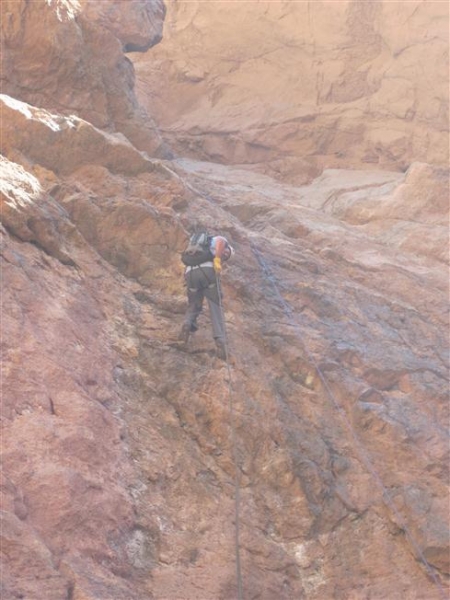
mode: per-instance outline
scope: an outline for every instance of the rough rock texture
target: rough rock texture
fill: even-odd
[[[448,309],[448,168],[417,156],[405,172],[389,170],[326,169],[307,185],[289,185],[255,171],[184,158],[168,162],[149,157],[134,141],[82,113],[68,114],[35,90],[32,97],[7,93],[0,98],[2,132],[0,165],[1,305],[1,591],[1,600],[236,600],[236,488],[239,492],[239,549],[245,600],[440,600],[448,597],[450,573],[448,515],[449,498]],[[197,223],[225,232],[237,250],[237,259],[225,269],[222,279],[230,356],[229,367],[214,356],[207,311],[188,349],[176,341],[186,305],[179,256],[188,230]],[[123,33],[114,19],[119,4],[89,6],[66,2],[4,3],[1,10],[21,7],[20,20],[10,19],[20,39],[30,14],[50,24],[62,18],[52,32],[66,34],[66,10],[91,10],[111,25],[94,28],[92,37],[114,35],[119,56],[128,43],[146,44],[142,31],[130,42],[131,17],[125,8]],[[2,57],[8,62],[8,90],[20,89],[26,71],[36,74],[50,56],[9,50]],[[52,82],[79,57],[62,47],[57,71],[42,70],[43,81]],[[67,76],[65,92],[78,98],[78,81]],[[89,65],[101,58],[89,46],[80,51]],[[150,3],[130,2],[127,7],[142,10]],[[105,78],[112,67],[105,55]],[[149,40],[158,34],[149,26]]]
[[[406,174],[356,173],[340,181],[338,172],[326,173],[310,187],[314,208],[301,203],[306,188],[288,188],[260,175],[185,161],[176,166],[185,184],[199,191],[194,198],[176,177],[169,181],[157,173],[144,173],[133,179],[93,164],[62,180],[35,165],[36,176],[13,162],[2,161],[3,281],[3,499],[4,521],[2,550],[6,553],[3,598],[66,598],[70,591],[75,599],[234,598],[234,437],[241,476],[241,548],[244,590],[252,598],[439,598],[439,586],[428,578],[408,534],[443,587],[449,568],[447,518],[448,405],[446,381],[447,283],[438,252],[424,243],[414,254],[406,243],[413,227],[440,230],[444,214],[416,203],[401,220],[380,222],[376,196],[393,212],[408,180],[421,175],[422,188],[446,191],[443,171],[416,164]],[[207,320],[188,354],[174,344],[184,304],[177,253],[185,235],[173,207],[189,222],[201,214],[229,234],[243,260],[228,269],[224,278],[230,349],[233,411],[230,415],[227,369],[213,357]],[[372,188],[371,204],[361,207],[361,189]],[[207,192],[217,199],[213,205],[201,195]],[[352,219],[334,217],[345,208]],[[327,378],[325,388],[315,367]]]
[[[144,52],[162,40],[162,27],[166,9],[163,0],[132,0],[124,4],[123,0],[113,0],[98,2],[98,0],[84,0],[85,7],[84,12],[86,17],[99,23],[114,34],[122,43],[124,52]]]
[[[1,0],[1,35],[2,39],[1,72],[2,93],[36,106],[55,110],[68,116],[76,115],[98,127],[123,133],[139,148],[152,154],[167,155],[153,121],[138,104],[134,92],[134,72],[129,60],[122,52],[122,48],[146,49],[160,39],[164,15],[163,0],[148,0],[120,2],[105,0],[98,2],[70,0]],[[117,38],[117,28],[124,22],[121,36]],[[116,13],[120,5],[120,22]]]
[[[260,170],[296,183],[307,182],[324,167],[355,168],[379,167],[404,170],[414,160],[444,165],[448,162],[449,3],[421,0],[404,2],[345,0],[334,2],[316,0],[301,2],[213,2],[169,0],[162,43],[151,54],[135,56],[139,96],[159,123],[163,137],[182,155],[218,162],[259,165]]]

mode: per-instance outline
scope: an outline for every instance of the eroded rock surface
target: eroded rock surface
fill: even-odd
[[[426,576],[404,531],[405,524],[440,582],[448,570],[447,493],[447,420],[446,368],[447,284],[439,255],[407,249],[409,219],[404,216],[403,240],[380,227],[379,216],[356,211],[362,190],[370,184],[383,191],[384,202],[394,206],[408,180],[424,168],[414,165],[407,174],[357,173],[354,181],[326,186],[337,174],[324,174],[313,207],[300,203],[306,188],[289,188],[262,176],[188,160],[171,166],[179,172],[171,181],[154,172],[131,179],[91,165],[46,186],[19,165],[3,160],[3,349],[4,548],[18,547],[29,559],[23,571],[11,553],[4,583],[5,599],[17,592],[62,599],[70,588],[82,598],[232,598],[236,594],[234,569],[233,436],[241,472],[241,547],[245,587],[263,598],[392,597],[439,598],[439,588]],[[179,220],[192,221],[200,214],[231,237],[241,258],[224,275],[234,409],[231,423],[227,369],[210,354],[213,347],[206,316],[188,354],[174,344],[185,304],[177,254],[185,237]],[[342,209],[327,202],[332,188],[353,208],[352,221],[364,220],[364,228],[329,214]],[[438,186],[443,173],[427,167],[426,187]],[[33,579],[33,567],[47,563],[48,579]],[[325,389],[315,367],[327,378]],[[372,469],[385,487],[380,489]]]
[[[124,134],[139,148],[153,154],[168,155],[151,118],[138,104],[134,92],[134,71],[129,60],[123,53],[123,47],[131,47],[135,50],[148,48],[160,39],[164,15],[163,3],[159,0],[146,0],[117,3],[113,0],[97,2],[70,0],[39,0],[31,2],[24,0],[4,0],[1,4],[1,27],[2,39],[1,70],[2,92],[26,103],[70,116],[74,114],[98,127]]]
[[[139,97],[157,119],[163,135],[182,156],[235,164],[248,164],[283,180],[300,183],[310,180],[324,168],[382,168],[403,170],[414,160],[446,165],[448,161],[448,81],[449,4],[419,0],[412,2],[396,2],[345,0],[337,2],[210,2],[169,0],[163,40],[150,55],[138,55],[133,59],[136,65]]]
[[[120,0],[109,0],[105,2],[99,2],[95,0],[83,0],[84,7],[84,13],[87,17],[99,23],[114,34],[122,43],[124,52],[145,52],[162,40],[162,31],[166,10],[163,0],[134,0],[125,4]]]
[[[298,178],[302,185],[289,185],[260,172],[183,158],[166,162],[149,156],[136,141],[81,111],[69,115],[41,94],[2,95],[2,156],[0,162],[2,316],[1,505],[2,600],[234,600],[237,596],[236,555],[236,475],[239,483],[239,546],[244,597],[265,600],[401,600],[442,600],[449,592],[448,470],[448,169],[417,154],[405,171],[327,168],[318,177],[307,163]],[[236,248],[236,260],[225,268],[222,280],[230,357],[229,367],[214,356],[207,311],[188,349],[176,341],[186,304],[179,256],[189,230],[197,223],[225,233]],[[2,23],[22,36],[32,13],[64,35],[67,22],[74,28],[81,9],[109,22],[95,26],[93,35],[113,36],[119,57],[132,38],[143,47],[158,31],[125,18],[123,33],[115,29],[118,3],[101,6],[64,2],[14,3],[2,2],[12,16]],[[7,52],[9,84],[19,87],[27,68],[36,75],[43,66],[23,52]],[[148,15],[149,2],[129,2],[129,7]],[[77,97],[80,89],[67,77],[65,90]],[[60,77],[42,69],[43,81]],[[62,48],[60,70],[68,60]],[[79,51],[88,60],[89,47]]]

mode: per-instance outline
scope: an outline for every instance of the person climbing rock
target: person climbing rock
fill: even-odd
[[[227,261],[234,255],[234,250],[225,237],[218,235],[211,236],[204,232],[192,234],[187,248],[182,254],[182,260],[186,267],[184,275],[187,292],[188,305],[183,325],[179,337],[181,341],[188,342],[190,335],[198,329],[197,320],[202,310],[204,299],[207,298],[212,325],[213,335],[216,346],[216,354],[219,359],[226,360],[225,330],[220,283],[220,276],[222,269],[222,263]]]

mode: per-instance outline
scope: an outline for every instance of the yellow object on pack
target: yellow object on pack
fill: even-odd
[[[216,272],[216,273],[220,273],[222,269],[221,260],[219,257],[215,257],[213,261],[214,268]]]

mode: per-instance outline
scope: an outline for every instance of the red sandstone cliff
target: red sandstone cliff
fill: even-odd
[[[39,0],[31,2],[24,0],[2,0],[2,68],[1,72],[2,92],[22,101],[69,116],[74,114],[105,130],[124,133],[138,148],[154,153],[164,154],[160,139],[149,116],[139,107],[134,94],[134,71],[129,59],[124,55],[123,50],[147,49],[160,39],[165,10],[162,0],[136,0],[125,2],[82,0]],[[117,35],[117,28],[123,33]]]
[[[139,98],[156,118],[163,135],[181,155],[231,164],[251,165],[278,178],[302,183],[325,167],[404,169],[415,160],[446,165],[448,161],[448,39],[449,3],[418,0],[405,2],[347,0],[298,2],[213,2],[169,0],[163,40],[150,54],[135,56]]]
[[[448,170],[444,164],[449,122],[430,119],[429,132],[407,117],[395,116],[399,132],[418,143],[390,160],[385,145],[379,146],[379,168],[361,169],[345,137],[333,140],[346,160],[320,173],[331,153],[318,143],[319,119],[308,124],[309,143],[321,160],[304,162],[272,136],[269,166],[256,159],[249,144],[241,146],[246,169],[191,159],[163,160],[156,155],[182,152],[193,130],[159,134],[135,97],[133,67],[122,52],[145,50],[160,39],[165,13],[161,2],[14,2],[2,1],[1,191],[1,428],[1,506],[2,600],[233,600],[237,597],[235,521],[236,464],[239,477],[239,543],[244,599],[397,600],[445,599],[449,574],[448,491]],[[229,369],[213,355],[207,313],[188,353],[175,342],[185,306],[179,257],[189,227],[198,222],[226,233],[237,249],[237,260],[225,270],[223,281],[231,363]],[[373,31],[383,40],[400,30],[405,53],[416,44],[421,15],[440,32],[446,19],[441,4],[418,2],[402,11],[388,3],[352,3],[345,4],[349,29],[361,22],[358,49],[377,46]],[[315,53],[318,78],[322,45],[346,66],[327,82],[336,106],[354,78],[329,25],[343,17],[336,4],[323,5],[308,3],[309,24],[322,42]],[[166,99],[166,114],[158,100],[152,118],[166,126],[186,97],[164,95],[171,80],[176,92],[181,78],[162,56],[168,50],[162,43],[145,54],[146,70],[154,55],[162,78],[153,77],[152,94],[139,83],[139,93]],[[222,14],[193,3],[170,5],[166,27],[192,35],[191,49]],[[296,47],[295,35],[287,30],[294,9],[287,2],[265,7],[266,24],[280,12],[276,37]],[[213,109],[205,111],[198,144],[189,148],[196,158],[213,137]],[[241,95],[235,108],[225,98],[234,89],[227,80],[221,97],[224,131],[230,131],[230,114],[247,105]],[[359,126],[366,142],[385,117],[367,107]],[[237,39],[264,26],[247,8],[234,30]],[[274,65],[254,59],[255,78],[270,88]],[[270,95],[259,104],[252,100],[262,114],[270,105],[280,123],[286,116]],[[445,65],[431,52],[422,59],[430,78]],[[277,180],[259,173],[277,162],[286,167]],[[398,87],[383,77],[386,111]],[[408,84],[421,99],[424,84],[411,77]],[[202,157],[236,163],[233,157],[212,152]],[[425,94],[418,116],[435,106]],[[304,147],[296,130],[289,135],[298,150]],[[380,73],[385,62],[374,52]],[[436,79],[439,102],[446,99]],[[306,185],[282,183],[286,177]],[[429,48],[442,43],[433,35]]]

